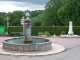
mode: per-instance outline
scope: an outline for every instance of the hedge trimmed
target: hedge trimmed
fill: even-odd
[[[48,27],[39,27],[35,26],[37,27],[32,27],[32,34],[34,35],[38,35],[38,32],[43,32],[47,31],[51,34],[49,35],[53,35],[55,32],[55,31],[54,27],[46,26]]]
[[[80,35],[80,26],[74,26],[73,30],[74,34]]]
[[[48,26],[41,27],[39,26],[35,26],[31,27],[32,29],[31,28],[32,32],[32,35],[38,35],[38,32],[43,32],[47,31],[51,34],[49,35],[57,34],[55,35],[60,35],[62,31],[65,31],[66,35],[68,33],[69,27],[67,26],[54,26],[56,27]],[[10,34],[12,32],[23,32],[23,27],[21,26],[9,26],[8,29],[8,33]],[[74,26],[73,29],[74,34],[80,35],[80,26]]]
[[[23,27],[21,26],[9,26],[8,29],[8,34],[10,34],[12,32],[22,32],[23,31]]]

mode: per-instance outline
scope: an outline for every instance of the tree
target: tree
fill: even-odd
[[[8,14],[10,18],[10,25],[13,26],[20,26],[21,25],[20,22],[21,18],[26,15],[22,12],[24,11],[13,11],[13,12]]]
[[[33,11],[30,11],[30,18],[32,18],[37,17],[41,12],[42,14],[43,10],[37,10]]]
[[[4,26],[5,24],[5,22],[4,17],[0,16],[0,26]]]
[[[57,25],[55,26],[62,25],[60,19],[58,17],[57,13],[59,8],[64,5],[64,0],[51,0],[46,4],[45,9],[45,11],[41,14],[38,16],[40,19],[38,19],[42,21],[41,24],[42,26],[46,25],[44,26],[50,26]],[[42,18],[40,18],[40,17],[41,17]]]
[[[0,26],[5,26],[6,25],[5,22],[5,17],[6,13],[4,12],[0,12]]]
[[[42,14],[43,10],[36,10],[34,11],[30,11],[30,16],[32,23],[33,26],[41,26],[40,16],[41,17],[40,15]]]
[[[48,25],[49,23],[53,26],[54,25],[58,26],[56,25],[61,25],[60,22],[61,24],[59,17],[58,19],[57,13],[59,8],[64,5],[64,0],[50,0],[46,5],[46,11],[47,15],[46,13],[47,17],[48,22],[49,20]]]
[[[65,0],[65,5],[58,10],[58,14],[59,18],[63,21],[61,21],[66,27],[68,25],[69,21],[73,21],[75,27],[76,26],[80,26],[80,16],[79,18],[80,14],[80,11],[79,13],[80,9],[80,1],[78,0]]]

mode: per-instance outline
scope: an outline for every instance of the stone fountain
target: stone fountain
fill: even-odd
[[[18,38],[8,39],[4,41],[3,42],[3,50],[7,51],[11,51],[16,52],[14,51],[21,52],[27,52],[31,51],[29,52],[40,51],[47,51],[52,49],[52,41],[48,39],[42,38],[35,38],[31,37],[31,22],[28,16],[29,16],[29,12],[26,12],[26,14],[27,18],[25,20],[23,17],[23,34],[24,34],[23,38]]]
[[[31,21],[28,16],[29,16],[29,12],[26,12],[26,14],[27,18],[25,20],[23,16],[23,19],[20,20],[23,20],[23,24],[22,22],[23,26],[23,32],[24,36],[23,37],[11,38],[7,39],[3,41],[3,45],[0,45],[0,54],[4,54],[17,55],[24,55],[33,56],[40,55],[38,56],[42,55],[46,55],[53,54],[61,52],[65,50],[65,47],[62,46],[54,43],[53,44],[51,40],[53,40],[53,38],[49,38],[35,37],[31,37]]]

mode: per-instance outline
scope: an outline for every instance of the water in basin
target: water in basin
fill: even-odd
[[[25,39],[21,38],[14,38],[16,39],[12,39],[6,40],[7,43],[20,44],[24,44],[23,40]],[[32,38],[32,43],[30,44],[38,43],[42,43],[50,41],[48,39],[38,38]]]

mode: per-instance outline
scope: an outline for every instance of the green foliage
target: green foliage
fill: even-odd
[[[23,32],[23,27],[21,26],[9,26],[8,29],[8,33],[10,34],[12,32]]]
[[[64,0],[51,0],[46,4],[45,9],[45,10],[37,16],[38,17],[33,18],[33,26],[53,26],[54,25],[58,26],[61,25],[59,26],[63,25],[61,21],[58,17],[57,13],[59,8],[64,5]]]
[[[22,17],[24,16],[26,18],[25,14],[26,12],[27,11],[23,11],[18,10],[11,12],[7,13],[3,12],[0,12],[0,26],[6,26],[7,24],[6,25],[6,20],[5,20],[7,16],[10,18],[9,23],[10,26],[21,26],[21,22],[20,22]],[[37,17],[41,12],[42,14],[43,10],[36,10],[34,11],[29,11],[30,13],[30,18],[32,21],[32,25],[36,25],[35,26],[39,25],[40,27],[40,22],[39,22],[34,18]]]
[[[71,20],[72,21],[74,26],[80,26],[80,16],[79,18],[80,14],[80,1],[78,0],[48,0],[50,1],[46,4],[45,9],[46,10],[41,10],[29,11],[30,13],[30,18],[32,22],[32,26],[54,26],[52,25],[59,26],[68,26],[69,21]],[[10,21],[10,26],[21,26],[20,21],[23,16],[25,16],[26,19],[25,13],[27,12],[25,11],[14,11],[12,12],[7,13],[1,12],[0,13],[0,25],[2,26],[6,26],[7,25],[5,20],[6,16],[9,16],[10,20],[9,23]]]
[[[13,12],[8,14],[8,15],[10,18],[10,25],[13,26],[20,26],[21,25],[20,21],[23,16],[25,16],[24,12],[22,11],[13,11]]]
[[[60,35],[62,31],[65,31],[65,34],[69,33],[68,32],[68,26],[55,26],[55,33],[56,35]]]
[[[0,17],[0,26],[3,26],[5,22],[4,18],[1,16]]]
[[[79,12],[80,10],[80,1],[78,0],[51,0],[46,4],[45,9],[45,10],[34,19],[35,21],[34,26],[53,26],[51,25],[60,26],[68,26],[68,24],[70,20],[73,21],[75,27],[76,26],[80,26],[80,16],[79,18],[80,14]]]
[[[62,25],[61,21],[58,17],[57,13],[59,8],[64,5],[64,0],[51,0],[46,4],[45,9],[45,10],[42,15],[43,16],[45,17],[43,17],[39,16],[44,19],[42,19],[42,24],[40,25],[45,26],[53,26],[54,25],[59,26],[60,25],[61,26]],[[45,23],[44,24],[44,22],[45,22]]]
[[[64,35],[65,33],[65,31],[63,31],[60,33]]]
[[[50,36],[49,32],[47,31],[43,32],[38,32],[38,34],[39,36],[44,35]]]
[[[79,18],[80,14],[80,11],[79,13],[80,9],[80,1],[78,0],[65,0],[65,2],[64,6],[61,7],[58,11],[58,16],[61,21],[63,24],[63,25],[68,26],[68,22],[71,21],[73,21],[75,27],[76,26],[80,26],[80,16]]]
[[[5,26],[6,25],[5,22],[6,22],[5,19],[6,18],[5,15],[7,13],[1,12],[0,13],[0,26]]]
[[[47,30],[46,32],[45,30],[44,35],[50,36],[49,32]]]
[[[37,17],[41,12],[42,14],[43,10],[37,10],[33,11],[30,11],[30,18],[32,18]]]
[[[74,34],[80,35],[80,26],[74,26],[73,29]]]
[[[38,26],[33,26],[32,29],[32,35],[38,35],[38,32],[41,32],[39,31],[43,32],[47,31],[51,34],[49,35],[53,35],[55,32],[55,31],[54,27],[50,26],[45,27],[47,26],[42,27]]]
[[[49,32],[50,35],[57,34],[55,35],[60,35],[62,31],[65,31],[65,34],[68,34],[68,31],[69,27],[67,26],[54,26],[56,27],[48,26],[43,27],[36,26],[32,27],[31,31],[32,30],[31,32],[33,33],[30,35],[38,35],[39,32],[43,32],[44,35],[44,32],[47,32],[45,31]],[[23,27],[21,26],[9,26],[8,29],[9,34],[12,32],[23,32]],[[74,26],[73,29],[74,34],[80,35],[80,26]]]
[[[43,35],[43,32],[39,32],[38,35],[39,36]]]

